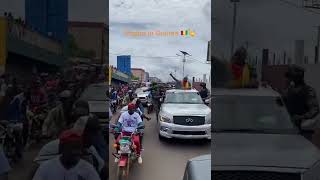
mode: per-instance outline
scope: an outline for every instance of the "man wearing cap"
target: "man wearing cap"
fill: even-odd
[[[71,91],[67,90],[66,90],[59,94],[61,104],[51,110],[48,115],[43,124],[42,131],[44,136],[55,137],[56,137],[71,124],[72,116],[71,117],[72,104]]]
[[[319,106],[315,90],[310,86],[305,83],[304,78],[304,74],[305,70],[301,67],[296,65],[291,65],[288,70],[286,74],[287,81],[288,87],[283,97],[288,110],[294,122],[299,128],[302,132],[305,137],[310,140],[312,138],[313,130],[303,130],[302,125],[304,121],[310,120],[316,117],[319,113]],[[313,129],[317,127],[312,127]]]
[[[127,112],[122,113],[118,121],[118,125],[123,133],[126,135],[130,135],[136,131],[139,125],[143,123],[143,122],[140,116],[136,111],[135,113],[136,107],[137,106],[133,103],[129,103]],[[131,136],[133,137],[133,142],[136,146],[137,153],[138,159],[138,163],[141,164],[142,162],[141,152],[140,139],[140,135],[133,134],[135,135]],[[116,143],[120,142],[121,136],[118,136]],[[118,161],[118,157],[114,160],[117,162]]]
[[[98,174],[92,165],[84,160],[81,159],[83,144],[82,138],[80,133],[74,130],[67,130],[62,133],[59,138],[59,150],[61,154],[55,158],[47,161],[40,165],[33,178],[33,180],[54,180],[58,179],[79,180],[101,180]]]

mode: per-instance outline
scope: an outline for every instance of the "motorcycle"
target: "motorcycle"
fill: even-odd
[[[1,121],[0,124],[0,137],[1,145],[5,154],[8,159],[14,162],[18,161],[21,157],[21,153],[19,156],[18,152],[19,150],[17,144],[19,140],[18,138],[20,138],[20,142],[22,142],[22,134],[17,132],[22,132],[23,126],[23,124],[22,123],[18,123],[6,121]]]
[[[115,158],[119,159],[117,169],[117,180],[128,180],[129,178],[129,173],[131,164],[135,162],[138,158],[136,151],[136,147],[133,142],[132,137],[133,135],[138,134],[142,135],[144,133],[140,132],[144,127],[143,125],[139,126],[136,131],[129,136],[125,136],[123,132],[119,131],[117,126],[111,123],[110,128],[110,133],[114,134],[116,139],[117,139],[119,135],[121,138],[118,144],[116,142],[113,146],[116,150],[117,152],[112,154]]]
[[[44,121],[47,116],[49,111],[47,107],[43,108],[39,107],[35,107],[37,108],[29,109],[27,111],[27,116],[29,123],[29,131],[28,136],[29,136],[28,140],[31,141],[33,141],[40,142],[40,141],[42,137],[42,126]]]

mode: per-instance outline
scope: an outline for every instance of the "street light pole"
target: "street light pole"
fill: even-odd
[[[191,56],[191,55],[184,51],[180,51],[182,50],[179,51],[183,54],[183,62],[182,60],[183,64],[183,78],[184,76],[184,70],[186,59],[186,55]],[[178,54],[176,54],[179,56],[182,56]]]
[[[232,32],[231,47],[231,58],[232,56],[232,55],[234,51],[235,35],[236,25],[237,9],[237,2],[238,4],[239,0],[231,0],[231,1],[233,4],[233,21]]]

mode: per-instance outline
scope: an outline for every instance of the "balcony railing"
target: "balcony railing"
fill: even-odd
[[[34,46],[41,48],[54,53],[57,54],[61,54],[63,53],[63,49],[62,44],[58,41],[44,35],[38,32],[34,31],[22,24],[17,23],[12,20],[8,20],[8,30],[9,36],[23,41]]]

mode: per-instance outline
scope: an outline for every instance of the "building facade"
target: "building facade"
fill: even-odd
[[[151,82],[155,82],[160,83],[161,81],[159,78],[155,77],[149,77],[149,81]]]
[[[32,29],[45,35],[53,38],[63,42],[66,42],[68,34],[68,1],[64,0],[25,0],[25,16],[26,24]]]
[[[144,78],[144,82],[149,82],[149,73],[147,72],[145,72]]]
[[[140,83],[144,81],[145,81],[145,70],[140,68],[132,68],[131,70],[132,76],[139,78],[138,82],[140,82]]]
[[[95,55],[94,56],[92,60],[92,63],[101,64],[106,64],[107,62],[106,56],[107,48],[108,40],[107,42],[108,37],[108,33],[106,24],[102,23],[90,22],[80,22],[72,21],[74,22],[69,22],[69,34],[73,36],[75,40],[78,47],[85,50],[89,51],[93,51]]]
[[[121,56],[117,56],[117,68],[118,70],[131,76],[131,56],[125,55]]]

